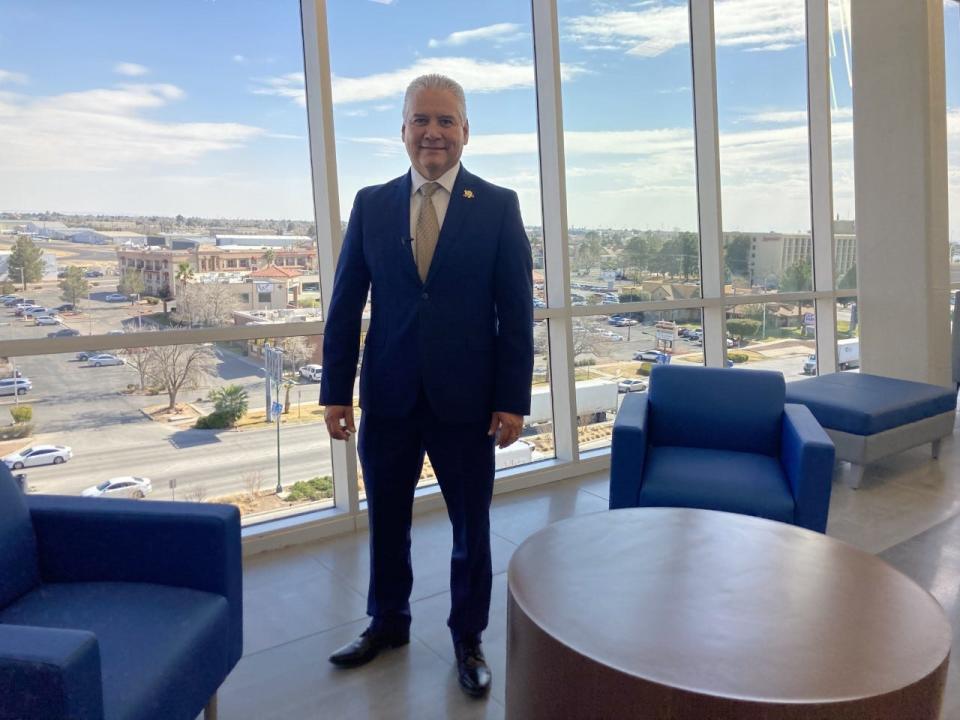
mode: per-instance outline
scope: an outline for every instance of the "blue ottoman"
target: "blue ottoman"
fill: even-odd
[[[956,389],[862,373],[833,373],[787,384],[786,402],[806,405],[834,442],[837,460],[847,460],[854,466],[850,484],[855,488],[860,484],[865,466],[873,461],[928,442],[932,443],[933,458],[938,456],[940,440],[953,432],[957,396]]]

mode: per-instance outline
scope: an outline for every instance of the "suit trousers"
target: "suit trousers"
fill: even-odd
[[[448,623],[454,642],[478,640],[488,621],[492,578],[489,513],[494,477],[494,438],[487,435],[490,421],[455,424],[438,421],[422,391],[415,410],[408,418],[383,418],[364,411],[360,422],[358,446],[368,507],[370,546],[370,575],[367,610],[375,630],[408,630],[411,619],[409,599],[412,587],[411,540],[412,505],[425,454],[430,457],[447,509],[454,535],[451,563],[451,608]]]

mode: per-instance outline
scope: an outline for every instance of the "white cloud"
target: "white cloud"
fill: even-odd
[[[127,62],[118,62],[113,69],[115,73],[130,77],[136,77],[144,75],[150,72],[148,68],[139,64]]]
[[[237,63],[241,64],[245,63],[247,59],[244,55],[240,54],[236,54],[232,56],[232,60]]]
[[[185,96],[181,89],[172,85],[124,85],[108,89],[94,89],[40,98],[15,97],[9,94],[0,97],[0,156],[13,177],[19,171],[73,171],[85,173],[115,171],[133,167],[142,174],[146,167],[161,164],[192,164],[209,153],[239,148],[265,132],[261,128],[237,123],[171,122],[151,120],[141,116],[144,110],[165,106]]]
[[[507,42],[522,39],[526,36],[520,25],[513,23],[499,23],[470,30],[453,32],[445,38],[440,40],[431,38],[428,44],[431,48],[446,46],[460,46],[474,41],[491,40],[499,42]]]
[[[289,99],[302,107],[306,107],[305,78],[303,72],[292,72],[285,75],[253,79],[255,86],[250,89],[253,94],[275,96]]]
[[[373,2],[383,5],[391,5],[396,1],[394,0],[370,0]]]
[[[521,88],[532,88],[534,81],[534,69],[531,61],[514,61],[492,62],[463,57],[420,58],[413,65],[382,73],[360,77],[333,76],[333,103],[348,103],[397,98],[401,95],[411,80],[422,74],[438,72],[454,78],[462,85],[469,98],[470,93],[486,93]],[[587,71],[575,66],[561,65],[561,77],[565,82]]]
[[[10,83],[23,85],[28,83],[28,76],[22,73],[0,69],[0,84],[5,83]]]
[[[584,47],[617,45],[629,55],[652,57],[689,43],[689,22],[686,2],[681,5],[661,1],[633,11],[611,11],[598,14],[573,17],[565,22],[565,32],[570,38]],[[777,51],[802,44],[805,38],[805,18],[803,5],[775,0],[717,0],[714,12],[717,47],[741,47],[751,50]]]
[[[807,112],[804,110],[796,111],[773,111],[756,113],[746,117],[748,121],[754,123],[774,124],[781,123],[807,123]]]

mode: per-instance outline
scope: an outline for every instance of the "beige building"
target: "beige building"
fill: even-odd
[[[264,265],[264,254],[272,252],[272,267],[291,271],[298,275],[317,273],[317,253],[314,247],[273,248],[238,246],[202,246],[194,248],[173,250],[165,247],[117,247],[118,268],[121,275],[128,269],[141,271],[144,282],[146,294],[161,297],[165,295],[174,296],[177,291],[177,275],[179,264],[188,262],[196,275],[223,274],[223,281],[228,281],[230,275],[245,274],[258,270]]]

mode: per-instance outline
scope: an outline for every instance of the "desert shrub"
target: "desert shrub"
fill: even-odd
[[[230,416],[219,411],[214,411],[208,415],[198,418],[194,426],[197,429],[224,429],[232,426],[234,421]]]
[[[28,405],[16,405],[11,407],[10,408],[10,413],[15,423],[21,423],[30,422],[32,419],[32,406]]]
[[[643,376],[649,376],[651,371],[652,365],[648,362],[643,362],[637,370],[637,374]]]
[[[728,352],[727,357],[731,362],[736,363],[743,363],[749,361],[749,356],[747,353],[739,352]]]
[[[333,485],[331,476],[317,476],[306,481],[298,481],[292,485],[286,498],[287,502],[304,501],[316,501],[333,497]]]

